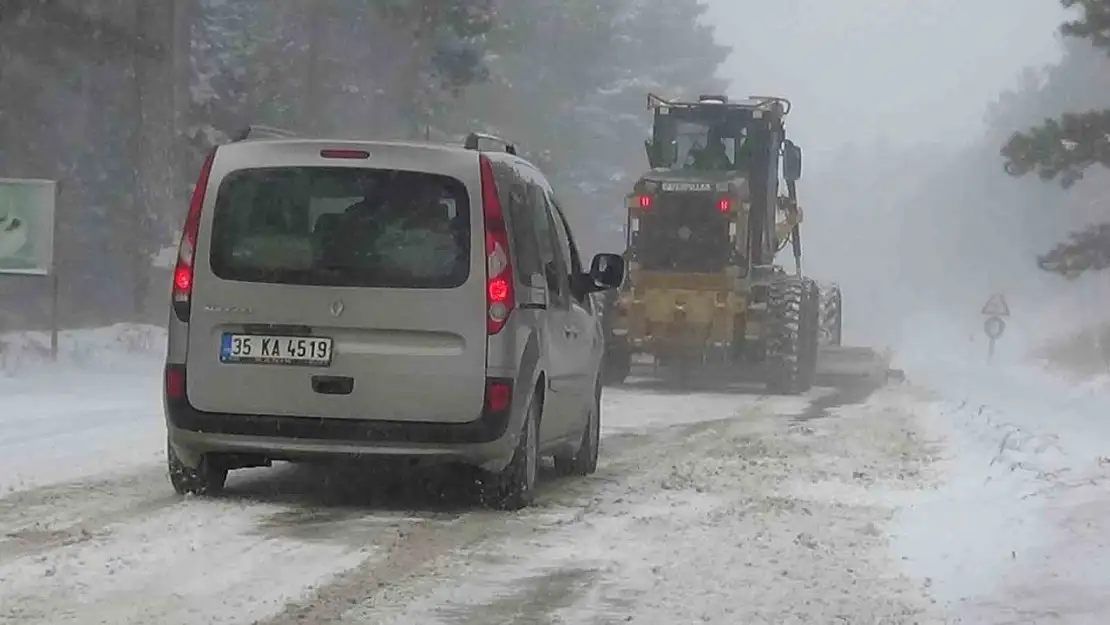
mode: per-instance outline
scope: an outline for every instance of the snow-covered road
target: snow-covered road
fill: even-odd
[[[924,623],[1107,622],[1110,609],[1091,589],[1110,581],[1082,565],[1098,566],[1101,547],[1074,539],[1071,530],[1101,529],[1110,504],[1096,462],[1005,425],[1005,405],[984,408],[944,379],[931,380],[932,392],[911,384],[886,387],[867,397],[819,390],[798,399],[731,393],[680,393],[644,384],[605,391],[602,465],[591,479],[546,478],[535,507],[512,515],[473,507],[465,483],[449,473],[402,481],[364,470],[278,466],[233,473],[225,496],[208,500],[175,498],[164,474],[157,332],[120,342],[118,328],[64,340],[84,347],[63,353],[64,366],[27,366],[0,381],[0,623],[57,624],[80,623],[266,623]],[[1075,575],[1047,565],[1055,558],[1072,562]],[[1074,618],[1054,621],[1048,615],[1067,611]]]

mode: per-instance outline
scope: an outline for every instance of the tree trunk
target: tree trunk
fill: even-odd
[[[442,19],[439,2],[425,0],[415,3],[406,15],[407,19],[403,20],[403,31],[411,35],[410,44],[405,52],[404,63],[399,85],[398,102],[408,125],[407,134],[410,139],[422,138],[430,119],[430,108],[432,104],[428,86],[425,81],[431,64],[435,33]]]
[[[162,239],[158,225],[171,215],[179,217],[179,211],[171,211],[174,204],[173,148],[176,138],[174,134],[174,79],[172,54],[147,55],[141,45],[132,55],[132,105],[138,118],[131,140],[134,169],[134,193],[125,236],[132,279],[133,306],[131,311],[136,321],[146,320],[152,270],[152,257]],[[135,33],[140,40],[148,42],[164,51],[168,42],[174,42],[174,7],[169,2],[136,2],[135,7]]]
[[[327,0],[312,0],[308,8],[309,13],[307,55],[302,123],[305,129],[311,133],[318,133],[323,130],[322,125],[325,80],[322,60],[325,37],[324,36],[327,22],[326,5]]]
[[[190,120],[188,116],[192,103],[191,80],[193,70],[192,61],[193,28],[200,14],[199,0],[177,0],[172,3],[174,8],[171,27],[173,35],[171,51],[173,102],[173,132],[174,136],[172,196],[174,203],[168,212],[169,220],[164,231],[173,241],[181,220],[173,217],[183,217],[186,204],[191,191],[192,150],[189,142],[185,140]]]

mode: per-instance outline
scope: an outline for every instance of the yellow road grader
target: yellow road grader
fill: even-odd
[[[632,372],[634,361],[649,360],[650,374],[683,381],[722,377],[731,381],[761,380],[770,392],[789,395],[807,391],[822,374],[885,379],[889,359],[868,348],[841,347],[841,292],[836,285],[821,286],[802,274],[801,211],[797,196],[797,182],[801,179],[802,151],[786,137],[784,121],[792,104],[780,97],[752,97],[738,102],[719,95],[703,95],[696,101],[669,101],[649,93],[648,108],[654,115],[652,138],[645,143],[650,169],[638,179],[627,199],[626,246],[627,280],[606,309],[606,381],[619,384]],[[795,264],[792,274],[776,262],[776,255],[790,244]]]

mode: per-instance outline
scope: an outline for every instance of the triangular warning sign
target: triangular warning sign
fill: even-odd
[[[1005,299],[1004,295],[1000,293],[993,294],[982,309],[982,314],[992,316],[1005,317],[1010,315],[1009,307]]]

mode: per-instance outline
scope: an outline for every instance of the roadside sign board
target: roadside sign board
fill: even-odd
[[[53,270],[54,221],[56,190],[56,182],[48,180],[0,178],[0,274],[49,275]]]
[[[984,323],[984,330],[987,336],[993,341],[998,338],[1004,333],[1006,326],[1004,319],[998,316],[989,316]]]
[[[1004,295],[1001,293],[994,293],[988,300],[980,313],[993,317],[1006,317],[1010,316],[1010,311]]]
[[[989,339],[988,352],[988,361],[993,359],[996,340],[1002,336],[1006,328],[1004,317],[1011,316],[1008,304],[1003,293],[995,293],[987,300],[980,313],[987,316],[983,326],[985,333]]]

